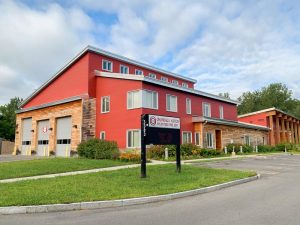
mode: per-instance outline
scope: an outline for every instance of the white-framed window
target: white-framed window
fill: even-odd
[[[250,146],[251,144],[251,140],[250,136],[246,135],[244,137],[244,142],[245,144]]]
[[[112,72],[113,64],[111,61],[106,60],[102,60],[102,70]]]
[[[172,80],[172,84],[177,85],[179,84],[177,80]]]
[[[140,130],[136,129],[132,129],[134,130],[127,130],[127,148],[135,148],[140,147]]]
[[[183,86],[181,87],[188,88],[188,84],[183,82],[182,85]]]
[[[156,79],[156,74],[150,73],[148,75],[149,78]]]
[[[195,145],[200,146],[201,146],[201,140],[200,137],[201,139],[200,133],[201,132],[195,132]]]
[[[143,75],[143,71],[138,69],[135,69],[135,75]]]
[[[210,117],[211,117],[211,107],[210,103],[203,102],[202,106],[203,110],[203,116]]]
[[[206,135],[207,148],[213,148],[214,147],[213,142],[213,133],[207,132]]]
[[[177,96],[172,95],[168,94],[166,96],[166,110],[172,112],[177,112]]]
[[[146,90],[142,90],[142,105],[144,108],[157,109],[158,109],[158,93],[155,91]]]
[[[129,67],[124,65],[120,65],[120,73],[123,74],[129,74]]]
[[[102,97],[101,98],[101,113],[106,113],[110,112],[110,97],[108,96],[104,96]]]
[[[219,113],[220,119],[224,119],[224,115],[223,106],[219,106]]]
[[[127,109],[142,108],[140,107],[154,109],[158,109],[158,94],[156,91],[144,90],[137,90],[133,91],[129,91],[127,94]]]
[[[192,143],[192,132],[188,132],[184,131],[182,133],[182,144],[187,143]]]
[[[162,75],[161,80],[161,81],[166,82],[168,82],[168,78],[167,77],[163,77]]]
[[[100,140],[105,140],[105,131],[101,131],[100,134]]]
[[[191,114],[191,99],[190,98],[186,98],[186,112],[187,114]]]

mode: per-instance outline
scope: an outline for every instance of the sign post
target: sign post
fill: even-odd
[[[162,116],[156,115],[143,114],[141,117],[141,178],[146,178],[146,145],[152,144],[167,145],[176,145],[176,164],[177,172],[180,173],[181,171],[180,147],[180,118]]]

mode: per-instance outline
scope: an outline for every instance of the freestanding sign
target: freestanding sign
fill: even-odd
[[[161,116],[157,115],[145,114],[141,115],[141,177],[144,178],[146,177],[146,145],[154,144],[165,145],[176,145],[176,160],[177,172],[181,172],[180,151],[180,118]]]

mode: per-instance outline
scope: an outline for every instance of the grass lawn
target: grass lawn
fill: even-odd
[[[180,174],[176,173],[176,167],[172,164],[148,166],[147,177],[146,179],[139,178],[140,172],[140,168],[134,168],[79,175],[36,180],[24,181],[13,183],[0,184],[0,206],[25,205],[51,204],[58,203],[68,203],[86,201],[107,200],[129,198],[164,194],[171,193],[204,187],[226,182],[255,175],[255,172],[238,171],[219,169],[204,168],[187,165],[182,165],[182,171]]]
[[[0,163],[0,180],[3,179],[22,177],[50,174],[57,173],[83,170],[99,168],[109,167],[130,164],[128,163],[111,160],[99,160],[75,158],[50,158],[48,159],[43,159],[29,160],[8,162],[4,162]]]

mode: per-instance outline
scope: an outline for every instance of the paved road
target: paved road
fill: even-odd
[[[300,156],[282,155],[225,161],[204,163],[198,163],[197,166],[206,166],[222,168],[245,169],[249,169],[256,170],[262,174],[262,178],[259,180],[210,193],[179,199],[165,202],[114,209],[77,211],[58,213],[51,213],[20,215],[0,216],[0,224],[20,224],[24,225],[47,224],[59,224],[86,225],[92,224],[115,225],[152,225],[156,224],[171,225],[270,225],[300,225]]]

